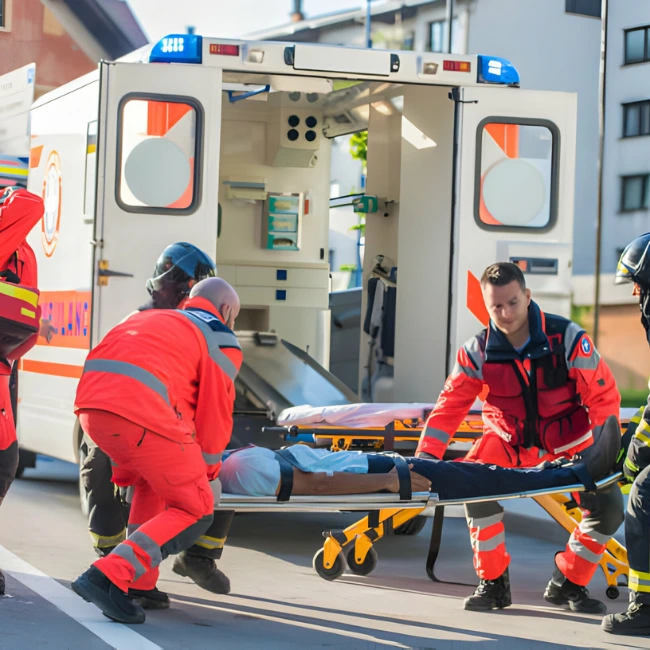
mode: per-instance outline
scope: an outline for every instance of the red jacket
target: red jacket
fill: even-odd
[[[235,335],[225,324],[210,302],[202,298],[194,298],[187,301],[183,310],[147,310],[135,314],[112,329],[88,355],[76,395],[75,413],[89,409],[97,409],[114,413],[158,434],[181,443],[195,436],[201,447],[210,479],[217,475],[220,465],[220,456],[231,438],[233,405],[235,396],[234,379],[241,366],[242,354]]]
[[[33,251],[26,241],[27,236],[42,217],[44,210],[44,205],[41,198],[25,190],[18,190],[11,193],[0,207],[0,272],[8,271],[17,276],[21,285],[36,289],[38,285],[36,259]],[[12,352],[8,361],[16,360],[21,357],[35,346],[39,334],[35,334]],[[0,375],[11,374],[11,365],[4,360],[0,364]],[[40,322],[40,305],[37,310],[37,322]]]
[[[491,321],[489,327],[471,340],[458,351],[456,364],[422,432],[418,450],[442,458],[448,444],[477,397],[487,387],[489,391],[483,407],[484,435],[499,435],[514,447],[538,447],[552,454],[571,456],[591,444],[593,440],[591,429],[602,424],[609,415],[619,416],[620,396],[611,372],[588,336],[577,324],[558,316],[543,313],[532,301],[529,310],[530,341],[520,356]]]

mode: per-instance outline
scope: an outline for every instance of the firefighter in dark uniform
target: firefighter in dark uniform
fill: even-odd
[[[85,441],[88,451],[81,468],[82,481],[87,493],[89,512],[89,530],[96,552],[100,557],[108,554],[127,537],[128,505],[125,499],[125,491],[119,491],[111,481],[112,471],[109,458],[86,437]],[[209,256],[189,243],[179,242],[167,247],[158,259],[153,275],[145,284],[152,299],[138,310],[152,309],[178,309],[188,297],[192,287],[202,279],[216,276],[216,266]],[[191,578],[200,587],[217,594],[227,594],[230,590],[230,583],[226,575],[216,567],[216,560],[220,559],[225,541],[235,512],[216,510],[212,524],[206,533],[189,549],[176,557],[173,567],[174,573]],[[157,589],[149,591],[132,591],[131,595],[137,598],[140,605],[149,609],[164,609],[169,607],[168,595]]]
[[[650,636],[650,397],[629,445],[623,469],[627,481],[632,483],[625,520],[625,535],[629,566],[630,603],[626,612],[608,615],[603,619],[602,628],[609,633],[625,635]],[[634,295],[639,297],[641,321],[646,331],[647,340],[650,345],[650,232],[632,241],[625,249],[619,261],[616,274],[616,283],[634,283]]]

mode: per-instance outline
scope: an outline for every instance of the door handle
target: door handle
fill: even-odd
[[[133,274],[115,271],[109,269],[109,262],[106,260],[99,260],[98,267],[98,286],[107,286],[109,277],[134,277]]]

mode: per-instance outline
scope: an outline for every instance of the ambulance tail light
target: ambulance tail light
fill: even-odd
[[[202,63],[202,36],[190,34],[172,34],[163,38],[153,46],[149,59],[150,62],[173,63],[198,64]]]
[[[520,82],[520,75],[512,63],[505,59],[497,57],[492,57],[484,55],[478,55],[478,82],[483,83],[518,86]]]

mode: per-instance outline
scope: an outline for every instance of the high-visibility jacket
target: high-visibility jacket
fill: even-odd
[[[27,288],[36,289],[38,284],[36,259],[33,251],[25,239],[30,232],[42,217],[44,210],[43,200],[36,195],[25,190],[17,190],[11,194],[0,207],[0,272],[6,271],[10,273],[11,285],[5,288],[10,292],[17,276],[19,284]],[[18,359],[28,352],[37,342],[38,334],[36,333],[11,352],[8,359],[0,359],[0,375],[7,375],[11,373],[11,361]],[[26,309],[34,312],[34,320],[36,324],[40,323],[40,308],[32,304],[25,304]],[[7,279],[2,277],[0,281]]]
[[[498,435],[515,448],[540,448],[551,454],[571,456],[593,443],[592,428],[601,425],[609,415],[619,416],[620,396],[610,369],[595,348],[592,341],[579,325],[561,317],[545,313],[532,301],[529,310],[530,340],[520,355],[491,321],[488,327],[465,344],[458,352],[455,366],[422,432],[418,450],[440,458],[478,395],[487,387],[488,391],[483,407],[484,435]]]
[[[234,380],[241,366],[242,354],[236,336],[225,324],[211,303],[203,298],[194,298],[187,301],[183,310],[148,310],[135,314],[112,329],[88,355],[75,399],[75,411],[94,409],[111,412],[156,433],[181,443],[194,435],[201,447],[211,480],[218,474],[221,454],[229,442],[232,430],[232,414],[235,395]]]

